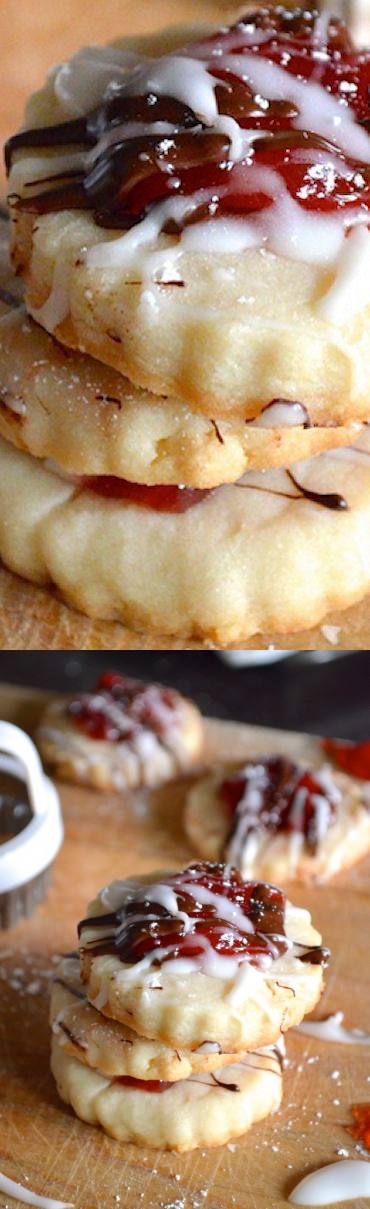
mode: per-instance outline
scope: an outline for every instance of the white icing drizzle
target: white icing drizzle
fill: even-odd
[[[362,1160],[344,1160],[339,1162],[326,1166],[306,1177],[298,1184],[288,1198],[289,1202],[296,1205],[316,1206],[335,1205],[344,1200],[357,1200],[361,1196],[370,1197],[370,1163]]]
[[[1,393],[1,404],[5,406],[8,410],[21,417],[25,415],[27,411],[26,405],[23,399],[14,395],[8,390],[3,390]]]
[[[172,219],[180,223],[202,203],[211,198],[211,191],[201,191],[192,197],[174,197],[156,205],[142,221],[121,236],[94,246],[87,252],[87,265],[94,268],[134,268],[150,278],[152,270],[157,267],[162,271],[180,257],[181,249],[175,242],[167,240],[166,244],[157,255],[155,262],[148,266],[147,247],[155,244],[167,220]]]
[[[216,95],[216,88],[220,83],[203,62],[195,58],[173,54],[157,59],[142,59],[140,65],[134,69],[128,80],[127,89],[134,95],[152,94],[157,95],[170,95],[194,111],[201,121],[212,127],[218,116],[218,109]]]
[[[55,1200],[51,1198],[40,1196],[9,1178],[0,1172],[0,1191],[6,1195],[30,1205],[35,1206],[39,1209],[74,1209],[74,1203]]]
[[[264,804],[265,794],[269,786],[269,770],[262,764],[247,764],[239,773],[246,780],[243,794],[236,808],[234,818],[234,829],[225,851],[227,860],[241,869],[243,877],[251,876],[253,872],[253,864],[261,845],[261,838],[265,841],[264,848],[268,846],[269,838],[274,840],[276,833],[260,822],[260,813]],[[318,847],[325,838],[330,816],[330,805],[339,806],[342,799],[341,793],[333,779],[330,767],[325,764],[320,770],[314,770],[315,784],[323,790],[323,794],[310,792],[305,786],[297,787],[293,794],[290,813],[292,822],[296,824],[296,834],[281,833],[289,848],[289,857],[292,870],[296,867],[305,839],[303,829],[305,806],[309,792],[315,812],[315,823]],[[287,784],[288,794],[292,792]]]
[[[270,100],[291,101],[298,109],[298,115],[292,120],[293,127],[300,130],[308,130],[334,143],[336,147],[352,158],[356,158],[366,164],[370,164],[370,138],[366,131],[357,122],[354,115],[347,102],[335,97],[316,81],[296,77],[277,64],[261,56],[254,55],[224,56],[222,66],[237,74],[250,85],[254,92]]]
[[[121,51],[113,47],[90,46],[81,49],[68,61],[56,66],[49,74],[49,81],[66,116],[71,117],[82,116],[101,101],[108,87],[113,91],[115,87],[121,86],[130,70],[138,63],[138,54],[128,51]]]
[[[135,896],[138,902],[148,900],[164,907],[168,914],[182,921],[184,926],[184,932],[187,933],[191,930],[192,922],[189,916],[186,912],[179,910],[176,894],[172,888],[164,883],[158,882],[148,886],[138,892]]]
[[[49,296],[43,305],[37,308],[28,304],[28,309],[33,318],[44,327],[49,333],[53,333],[58,326],[64,322],[69,313],[70,298],[69,289],[71,266],[62,260],[57,260],[55,266],[53,277],[52,287]]]
[[[221,1050],[219,1043],[215,1042],[206,1041],[202,1043],[202,1044],[198,1046],[195,1052],[200,1053],[211,1053],[220,1054]]]
[[[258,427],[273,428],[305,426],[308,420],[308,414],[306,408],[298,402],[289,402],[282,400],[276,400],[263,409],[260,415],[252,421],[250,426]]]
[[[318,314],[332,324],[340,326],[346,322],[366,306],[370,305],[370,233],[368,229],[362,226],[356,228],[348,235],[343,244],[336,268],[336,274],[332,285],[317,307]]]
[[[214,906],[218,914],[224,919],[238,927],[240,931],[248,933],[253,933],[255,929],[250,919],[248,919],[240,907],[225,896],[220,895],[213,892],[204,886],[197,884],[196,888],[192,884],[185,881],[182,885],[182,889],[194,897],[201,904]]]
[[[339,1011],[320,1021],[310,1021],[304,1020],[301,1024],[296,1027],[295,1031],[312,1036],[319,1040],[323,1040],[338,1043],[370,1046],[370,1034],[358,1028],[348,1029],[343,1027],[342,1023],[344,1015],[342,1011]]]

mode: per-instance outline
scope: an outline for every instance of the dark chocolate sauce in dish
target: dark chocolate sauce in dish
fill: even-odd
[[[92,693],[80,693],[71,700],[67,708],[70,720],[91,739],[106,740],[117,742],[123,739],[129,741],[144,730],[149,730],[159,737],[165,736],[168,730],[178,723],[179,698],[174,690],[154,684],[148,684],[128,678],[115,672],[107,672],[100,676]]]
[[[53,173],[52,158],[47,173],[36,182],[29,180],[26,197],[13,198],[21,209],[40,214],[67,209],[90,210],[100,226],[127,230],[144,218],[156,203],[175,196],[192,197],[206,188],[210,196],[178,220],[170,217],[163,229],[174,234],[189,222],[222,216],[247,216],[269,208],[273,199],[261,181],[260,169],[277,170],[287,191],[303,210],[330,213],[346,210],[370,208],[370,168],[365,156],[340,145],[340,138],[326,136],[299,123],[299,102],[285,98],[268,98],[261,89],[251,85],[240,64],[243,55],[266,61],[297,80],[315,83],[352,112],[356,123],[366,131],[370,125],[370,53],[357,51],[343,22],[334,18],[320,26],[318,11],[263,7],[232,27],[174,53],[200,61],[212,76],[218,115],[235,120],[249,134],[245,154],[239,159],[232,155],[232,137],[225,122],[215,124],[175,97],[151,90],[135,96],[135,67],[124,83],[108,87],[99,106],[78,119],[22,132],[7,141],[6,162],[9,169],[17,152],[29,148],[78,148],[83,153],[80,166]],[[124,124],[140,123],[144,132],[125,134]],[[170,133],[157,132],[152,123],[168,123]]]
[[[279,833],[300,834],[304,839],[306,848],[311,855],[315,854],[328,829],[336,820],[338,799],[340,795],[327,770],[302,769],[283,755],[263,758],[256,763],[248,765],[234,775],[225,779],[219,787],[219,795],[228,815],[232,816],[232,826],[225,845],[226,854],[234,839],[241,848],[254,833],[266,830],[273,836]]]
[[[163,903],[163,893],[156,895],[156,884],[131,891],[117,910],[82,920],[78,927],[81,948],[92,957],[113,955],[126,964],[134,964],[152,954],[152,965],[161,966],[185,957],[202,961],[207,950],[220,957],[235,958],[238,965],[244,962],[263,967],[286,953],[291,946],[284,929],[286,897],[277,887],[255,881],[245,882],[235,867],[204,862],[190,866],[186,871],[164,877],[167,894],[172,890],[171,911]],[[320,946],[299,946],[299,959],[326,964],[329,952]],[[102,929],[101,935],[84,941],[84,933]],[[176,913],[172,913],[174,895],[176,900]]]

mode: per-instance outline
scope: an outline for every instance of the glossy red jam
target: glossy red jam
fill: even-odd
[[[183,872],[166,877],[165,885],[175,891],[178,911],[188,916],[187,922],[169,912],[153,898],[135,898],[130,899],[116,912],[84,920],[78,925],[82,948],[84,927],[112,927],[112,934],[86,945],[91,956],[114,954],[124,963],[135,963],[156,950],[160,950],[159,964],[182,958],[202,958],[207,946],[219,955],[237,958],[238,962],[247,961],[257,966],[266,958],[274,959],[285,953],[288,947],[284,926],[286,898],[281,890],[266,883],[244,882],[237,870],[231,866],[203,862],[192,866]],[[323,950],[307,946],[301,960],[322,960]],[[228,908],[231,902],[242,914],[249,931],[233,920]],[[210,898],[201,893],[210,891]]]
[[[82,479],[82,489],[90,491],[105,499],[120,500],[148,509],[160,512],[175,513],[182,513],[202,502],[205,497],[210,494],[210,490],[168,485],[148,486],[139,484],[112,476],[93,476]]]
[[[245,799],[245,811],[250,820],[247,832],[264,828],[273,833],[282,832],[303,834],[308,848],[313,852],[317,849],[319,838],[319,816],[320,806],[325,798],[326,808],[326,826],[332,825],[336,820],[335,791],[332,797],[327,785],[327,778],[324,788],[314,770],[303,770],[285,757],[268,757],[257,762],[262,774],[255,780],[250,780],[243,770],[222,782],[219,791],[221,799],[228,813],[234,818],[238,805]],[[251,808],[249,787],[253,787],[253,794],[259,793],[260,803],[258,808]]]
[[[133,1077],[127,1076],[115,1076],[112,1082],[137,1090],[153,1093],[161,1093],[176,1085],[172,1082],[153,1080],[139,1080]]]
[[[230,135],[210,127],[191,109],[171,96],[154,95],[132,96],[118,89],[87,117],[58,126],[23,132],[8,141],[7,164],[19,148],[72,145],[95,147],[103,134],[124,122],[172,122],[175,131],[166,137],[149,133],[104,147],[98,158],[98,169],[57,179],[18,202],[21,207],[39,213],[66,208],[92,209],[96,221],[104,226],[128,228],[142,218],[154,203],[171,196],[192,195],[202,189],[212,190],[212,199],[194,212],[190,221],[222,214],[235,215],[250,214],[270,206],[272,201],[253,175],[253,166],[277,169],[290,195],[306,210],[331,211],[370,206],[370,166],[357,161],[311,129],[300,130],[293,124],[299,110],[291,100],[270,100],[251,88],[232,62],[245,54],[268,60],[296,78],[311,80],[350,107],[358,122],[366,127],[369,123],[370,52],[357,52],[343,23],[334,19],[328,24],[327,35],[318,31],[317,13],[304,8],[291,11],[281,6],[260,9],[235,26],[189,48],[189,55],[198,56],[219,82],[215,92],[219,113],[236,119],[241,127],[262,132],[265,137],[255,140],[242,162],[230,161]]]
[[[150,730],[159,737],[164,735],[178,720],[178,696],[174,690],[154,684],[148,684],[128,678],[115,672],[109,672],[100,676],[92,693],[80,693],[69,703],[68,713],[73,723],[92,739],[117,742],[123,739],[129,741],[142,730]]]
[[[365,740],[359,743],[345,742],[329,738],[322,739],[322,746],[326,753],[348,774],[358,777],[359,779],[370,780],[370,740]]]

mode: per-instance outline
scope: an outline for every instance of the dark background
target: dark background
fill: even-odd
[[[165,653],[161,652],[145,653],[44,653],[0,654],[0,680],[68,692],[92,686],[99,671],[114,668],[147,680],[154,679],[174,686],[194,698],[205,714],[265,725],[336,735],[349,738],[362,738],[370,735],[370,652],[351,652],[329,662],[314,664],[309,661],[307,652],[302,651],[278,663],[264,667],[235,669],[226,665],[213,653]]]

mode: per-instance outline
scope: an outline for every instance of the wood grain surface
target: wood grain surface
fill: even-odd
[[[20,125],[25,102],[30,92],[41,85],[51,64],[62,59],[86,42],[104,42],[125,33],[142,32],[168,24],[190,21],[228,20],[253,5],[253,0],[237,3],[233,0],[141,0],[140,5],[133,0],[41,0],[34,4],[28,0],[0,0],[0,21],[2,100],[0,118],[1,142]],[[211,649],[213,644],[150,633],[134,633],[118,623],[91,621],[58,602],[51,592],[32,587],[4,569],[0,571],[0,649],[80,649],[84,650],[123,649]],[[370,649],[370,606],[368,600],[353,609],[326,619],[326,625],[339,626],[338,649]],[[263,649],[271,645],[288,649],[331,649],[332,643],[321,627],[291,635],[257,635],[251,641],[235,644],[246,649]],[[6,185],[3,175],[0,184],[0,196]]]
[[[84,914],[87,901],[111,878],[162,867],[181,867],[193,856],[181,828],[181,814],[186,788],[181,782],[160,792],[129,795],[103,794],[60,784],[66,832],[64,846],[54,866],[52,887],[45,902],[30,920],[3,934],[0,949],[0,1078],[1,1086],[0,1171],[40,1194],[72,1202],[80,1209],[228,1209],[284,1209],[288,1194],[303,1174],[337,1158],[342,1147],[354,1158],[359,1157],[345,1127],[350,1121],[350,1103],[370,1099],[367,1049],[322,1042],[294,1034],[288,1034],[289,1065],[284,1077],[284,1100],[281,1110],[229,1147],[182,1156],[137,1148],[108,1139],[98,1130],[81,1123],[58,1098],[49,1070],[48,990],[57,955],[75,946],[77,920]],[[347,1025],[369,1028],[370,979],[368,949],[370,858],[327,885],[304,890],[289,885],[289,895],[297,904],[308,906],[333,954],[326,989],[316,1016],[343,1009]],[[207,723],[207,762],[275,750],[318,759],[318,746],[314,738],[213,720]],[[0,685],[0,716],[32,728],[46,695]],[[21,1209],[21,1205],[0,1193],[0,1205]],[[365,1209],[367,1202],[357,1197],[355,1209]]]
[[[32,586],[0,567],[0,650],[209,650],[216,649],[211,641],[203,643],[184,638],[175,639],[159,633],[135,632],[118,623],[113,622],[93,621],[61,603],[52,592]],[[272,633],[257,634],[250,640],[229,645],[228,649],[262,650],[272,648],[294,650],[370,650],[370,602],[368,598],[348,610],[328,615],[322,626],[288,635]]]

